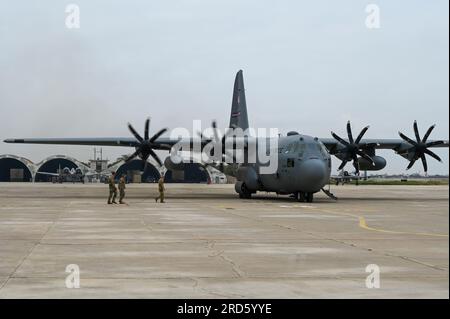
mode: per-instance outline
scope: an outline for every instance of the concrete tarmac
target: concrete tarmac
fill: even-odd
[[[338,186],[331,189],[340,199],[336,202],[319,193],[314,204],[300,203],[286,197],[262,193],[249,200],[238,200],[232,185],[204,185],[166,184],[167,204],[155,203],[157,185],[128,185],[126,205],[106,205],[108,185],[1,183],[0,188],[0,298],[449,298],[449,186]],[[74,264],[80,268],[80,289],[66,288],[66,266]],[[379,288],[367,288],[366,278],[370,275],[375,278],[379,267]]]

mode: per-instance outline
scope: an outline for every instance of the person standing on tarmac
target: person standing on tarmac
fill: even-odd
[[[115,183],[115,171],[111,172],[111,175],[108,180],[109,188],[109,193],[108,204],[117,204],[117,202],[115,200],[117,196],[117,189]]]
[[[126,183],[125,176],[126,175],[122,175],[119,181],[118,187],[119,189],[119,203],[121,204],[125,204],[125,202],[123,200],[125,196]]]
[[[159,199],[161,203],[164,203],[164,194],[165,190],[164,183],[164,176],[161,176],[158,182],[158,186],[159,196],[155,198],[155,202],[158,202]]]

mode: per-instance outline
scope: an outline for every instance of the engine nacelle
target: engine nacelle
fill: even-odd
[[[184,165],[183,160],[180,155],[169,155],[164,161],[164,166],[169,170],[182,170],[184,169]]]
[[[360,170],[365,171],[377,171],[382,169],[386,167],[387,162],[386,161],[383,157],[379,156],[372,156],[372,158],[375,164],[375,166],[373,166],[370,162],[363,158],[358,158],[359,166]]]

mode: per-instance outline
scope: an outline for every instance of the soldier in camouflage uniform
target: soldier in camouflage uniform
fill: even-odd
[[[125,198],[125,194],[126,184],[125,175],[121,175],[123,176],[120,178],[118,187],[119,189],[119,203],[121,204],[125,204],[125,202],[123,202],[124,196]]]
[[[109,188],[109,193],[108,204],[117,204],[117,202],[115,200],[117,196],[117,189],[115,183],[115,171],[111,172],[111,175],[108,180]]]
[[[158,182],[158,186],[159,196],[155,198],[155,202],[157,202],[159,199],[161,203],[164,203],[164,193],[165,189],[164,184],[164,176],[161,176]]]

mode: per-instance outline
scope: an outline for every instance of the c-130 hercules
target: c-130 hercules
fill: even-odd
[[[358,174],[360,170],[374,171],[383,169],[386,165],[386,160],[382,157],[376,155],[376,149],[391,149],[409,161],[408,169],[412,167],[416,161],[421,160],[426,173],[428,169],[426,154],[439,161],[443,161],[429,148],[438,147],[449,147],[449,140],[427,140],[435,126],[429,128],[421,139],[416,121],[413,126],[415,136],[414,140],[399,132],[401,139],[362,139],[369,127],[364,127],[355,140],[349,121],[347,127],[347,138],[343,138],[332,132],[332,138],[319,138],[292,132],[277,138],[278,147],[277,154],[278,165],[275,172],[268,174],[261,174],[259,163],[240,162],[237,166],[235,173],[237,181],[234,187],[240,198],[249,198],[258,191],[273,192],[286,195],[293,195],[300,201],[312,202],[314,193],[320,192],[329,182],[331,171],[331,155],[337,156],[342,162],[338,169],[343,169],[348,162],[352,162]],[[144,137],[140,136],[132,126],[128,124],[129,129],[134,137],[88,138],[43,138],[5,139],[5,143],[50,144],[112,146],[134,147],[136,151],[126,160],[128,161],[137,156],[146,162],[151,155],[162,166],[162,162],[153,150],[171,150],[175,145],[180,143],[190,145],[196,142],[194,138],[185,139],[161,137],[168,129],[160,129],[154,136],[149,137],[149,128],[150,120],[146,119]],[[246,131],[249,127],[242,69],[236,74],[229,127],[234,129],[239,128]],[[200,144],[202,149],[209,143],[213,142],[220,143],[225,147],[225,140],[229,138],[239,138],[226,135],[222,138],[218,136],[216,123],[213,121],[214,137],[208,138],[201,135],[197,140]],[[181,164],[174,162],[172,156],[168,156],[164,162],[169,169],[177,169]],[[220,165],[216,167],[223,171],[223,164],[227,150],[222,146]],[[244,145],[249,141],[245,139]]]

